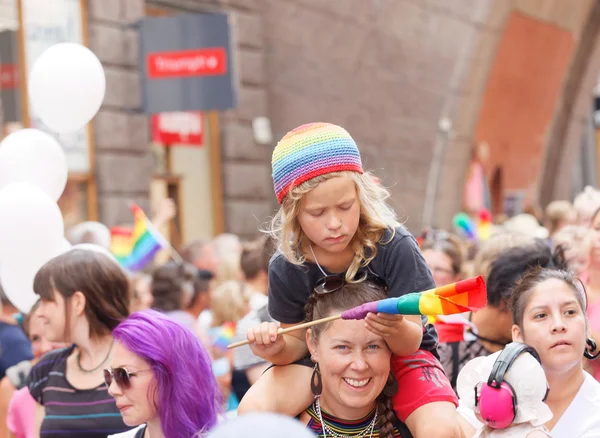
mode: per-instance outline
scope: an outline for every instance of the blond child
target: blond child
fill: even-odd
[[[275,148],[272,159],[274,188],[281,207],[272,224],[272,231],[279,244],[279,250],[272,258],[269,267],[269,313],[283,328],[299,324],[305,320],[305,307],[313,289],[318,293],[334,293],[346,283],[368,280],[386,283],[388,296],[398,296],[435,287],[431,274],[414,238],[396,219],[395,213],[386,203],[390,193],[368,173],[364,173],[358,148],[349,133],[341,127],[325,123],[312,123],[295,129],[284,136]],[[394,411],[415,437],[460,437],[456,411],[457,399],[436,355],[437,335],[434,328],[419,316],[369,314],[365,320],[366,328],[383,337],[393,353],[392,368],[400,389],[393,400]],[[278,326],[273,323],[265,323],[246,333],[255,354],[276,365],[267,371],[250,390],[240,405],[239,412],[272,411],[294,416],[305,410],[313,401],[310,382],[319,380],[319,369],[310,360],[303,329],[284,335],[277,335]],[[351,370],[340,370],[340,385],[350,385],[358,398],[368,390],[369,383],[351,381]]]

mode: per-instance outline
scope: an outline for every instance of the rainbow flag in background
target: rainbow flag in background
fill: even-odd
[[[113,227],[111,230],[111,251],[115,257],[124,268],[131,271],[137,271],[143,269],[147,264],[153,260],[157,252],[165,248],[169,248],[169,244],[159,232],[154,227],[142,209],[134,203],[131,207],[134,217],[134,225],[133,230],[120,227]]]
[[[210,332],[210,336],[212,339],[212,345],[215,347],[225,351],[227,350],[227,346],[231,343],[235,335],[236,329],[236,324],[232,322],[228,322],[219,327],[212,328]]]
[[[400,297],[390,298],[368,303],[362,305],[346,311],[342,313],[342,319],[364,319],[368,313],[379,313],[413,315],[450,315],[479,310],[486,305],[487,299],[486,286],[483,278],[479,276],[422,292],[417,292],[404,295]]]

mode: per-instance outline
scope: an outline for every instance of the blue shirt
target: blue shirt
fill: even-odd
[[[0,322],[0,379],[4,378],[7,369],[21,362],[33,359],[31,344],[24,332],[19,326],[2,322]]]

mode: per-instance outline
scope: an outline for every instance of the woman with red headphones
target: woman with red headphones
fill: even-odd
[[[591,438],[600,437],[600,384],[593,377],[583,370],[584,357],[592,359],[597,356],[595,342],[589,338],[590,330],[586,314],[587,300],[585,290],[580,281],[565,271],[546,269],[537,267],[525,274],[514,288],[511,296],[510,305],[514,325],[512,331],[514,341],[525,343],[534,349],[538,354],[549,385],[549,391],[546,402],[554,416],[544,424],[554,438]],[[458,410],[477,429],[481,424],[475,418],[473,412],[467,412],[463,407]]]

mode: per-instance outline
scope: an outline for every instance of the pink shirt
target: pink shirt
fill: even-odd
[[[35,429],[35,401],[31,396],[27,387],[24,387],[14,393],[9,404],[7,416],[7,425],[10,431],[18,438],[33,438],[36,436]]]

